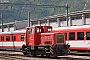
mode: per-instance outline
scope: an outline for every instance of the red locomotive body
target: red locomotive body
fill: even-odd
[[[52,27],[50,26],[36,26],[34,27],[27,27],[26,29],[26,33],[25,37],[26,45],[25,43],[22,47],[22,51],[24,55],[28,55],[27,54],[35,56],[40,55],[45,56],[43,55],[50,56],[54,56],[52,57],[63,55],[67,55],[68,54],[68,50],[69,46],[68,44],[67,46],[64,40],[64,34],[60,33],[53,33],[52,31]]]

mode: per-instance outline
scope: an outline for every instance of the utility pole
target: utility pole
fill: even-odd
[[[2,27],[2,32],[4,32],[3,25],[3,14],[1,12],[1,20],[2,26],[1,29]]]
[[[30,27],[30,12],[28,12],[28,27]]]
[[[66,15],[67,27],[68,25],[68,4],[66,4]]]

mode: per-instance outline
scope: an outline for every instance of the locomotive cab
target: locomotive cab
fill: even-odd
[[[52,31],[52,27],[50,26],[37,26],[33,27],[27,27],[26,30],[26,36],[25,34],[26,39],[25,37],[26,44],[22,46],[22,51],[24,55],[28,55],[27,54],[34,56],[40,55],[45,56],[51,56],[52,57],[53,56],[54,57],[62,55],[67,55],[68,53],[68,45],[66,45],[64,39],[65,41],[64,36],[64,34],[62,33],[53,33]]]
[[[50,26],[37,26],[33,27],[27,27],[26,30],[26,44],[27,46],[31,46],[32,44],[32,46],[36,45],[40,45],[41,43],[41,35],[39,34],[43,33],[50,32],[52,31],[52,27]]]

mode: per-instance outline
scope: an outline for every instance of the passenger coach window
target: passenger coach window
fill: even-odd
[[[86,32],[86,40],[90,40],[90,32]]]
[[[16,36],[12,36],[12,41],[16,41]]]
[[[1,41],[4,41],[4,36],[1,36]]]
[[[75,32],[70,32],[69,35],[69,40],[75,40]]]
[[[24,41],[24,35],[21,35],[21,41]]]
[[[10,36],[6,36],[6,41],[10,41]]]
[[[84,40],[84,32],[77,32],[77,40]]]
[[[65,40],[67,40],[67,33],[65,33]]]

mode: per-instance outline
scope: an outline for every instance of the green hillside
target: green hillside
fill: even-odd
[[[31,19],[43,17],[49,16],[57,14],[65,13],[65,8],[49,8],[37,7],[33,7],[21,5],[16,5],[6,6],[8,5],[2,6],[0,4],[0,13],[3,13],[3,18],[4,22],[12,22],[16,20],[25,20],[29,18],[27,18],[28,16],[28,11],[32,12],[31,13]],[[50,5],[61,6],[65,6],[67,3],[69,6],[69,12],[71,12],[80,11],[84,9],[84,6],[86,10],[89,9],[90,9],[90,0],[87,2],[87,1],[88,0],[2,0],[2,2],[9,1],[6,3],[10,3],[23,4],[29,4],[44,5]],[[87,3],[86,7],[85,5],[86,1]]]

